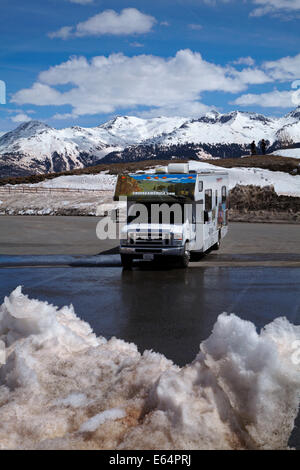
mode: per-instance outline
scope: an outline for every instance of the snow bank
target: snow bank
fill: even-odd
[[[34,187],[57,188],[79,189],[84,190],[88,189],[99,190],[114,190],[115,185],[117,178],[115,175],[111,175],[103,173],[97,174],[61,176],[52,179],[46,180],[40,183],[32,184],[26,186]]]
[[[220,170],[228,172],[229,176],[229,185],[230,189],[234,188],[237,185],[252,185],[262,187],[274,185],[275,192],[279,195],[283,195],[295,197],[300,197],[300,176],[293,176],[287,173],[281,172],[277,172],[256,168],[224,168],[202,162],[189,161],[190,170],[203,170],[207,169],[216,170]]]
[[[293,158],[300,159],[300,148],[296,148],[292,149],[283,149],[277,150],[271,154],[275,155],[280,156]]]
[[[112,409],[106,410],[94,416],[80,426],[79,432],[93,432],[97,430],[99,426],[100,426],[107,421],[111,421],[119,419],[124,418],[126,417],[126,413],[123,409],[114,408]]]
[[[0,309],[0,341],[5,343],[6,363],[0,367],[0,448],[113,449],[269,449],[286,448],[298,409],[300,394],[300,365],[293,363],[293,343],[300,338],[300,327],[293,326],[284,318],[277,319],[258,334],[253,324],[242,320],[234,315],[220,315],[210,337],[201,344],[199,353],[193,363],[181,369],[161,355],[150,351],[140,354],[136,346],[113,338],[109,341],[95,337],[88,324],[76,317],[72,306],[59,309],[42,301],[28,299],[19,287],[6,298]]]

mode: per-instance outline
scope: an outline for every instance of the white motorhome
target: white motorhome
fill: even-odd
[[[123,266],[129,269],[134,259],[152,260],[161,256],[177,256],[182,267],[188,267],[191,255],[198,255],[212,249],[219,249],[221,240],[228,232],[228,173],[221,170],[190,171],[189,164],[170,164],[165,171],[159,170],[155,173],[123,175],[118,178],[114,200],[127,200],[127,220],[121,231],[120,252]]]

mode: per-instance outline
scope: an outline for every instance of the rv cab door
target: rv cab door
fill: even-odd
[[[212,195],[212,190],[210,189],[206,189],[208,190],[205,190],[204,211],[204,224],[208,224],[211,223],[212,219],[213,200]]]
[[[194,250],[197,251],[202,252],[203,250],[204,236],[204,209],[203,202],[198,201],[200,202],[193,204],[193,208],[195,216],[194,222],[195,221],[194,227],[195,233],[195,237]]]

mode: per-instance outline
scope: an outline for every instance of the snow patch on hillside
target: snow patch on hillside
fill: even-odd
[[[295,148],[293,149],[283,149],[277,150],[271,154],[285,157],[300,159],[300,148]]]
[[[117,178],[115,175],[111,175],[103,173],[97,174],[75,175],[66,176],[62,176],[44,181],[39,183],[26,185],[28,187],[53,188],[63,188],[83,190],[98,190],[113,191],[116,183]]]

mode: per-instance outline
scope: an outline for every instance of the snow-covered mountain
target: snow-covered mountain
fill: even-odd
[[[114,119],[98,127],[101,132],[106,131],[108,135],[127,146],[129,145],[133,145],[142,143],[152,139],[158,139],[173,132],[176,129],[181,127],[188,119],[181,117],[161,117],[149,119],[143,119],[132,116],[125,116],[121,117],[119,116]]]
[[[56,172],[89,166],[97,162],[113,151],[121,151],[129,145],[136,145],[145,139],[158,137],[163,132],[168,133],[185,122],[186,118],[158,118],[146,120],[134,117],[117,117],[102,125],[92,128],[85,128],[76,126],[58,130],[38,121],[31,121],[22,124],[13,131],[7,133],[0,137],[0,176],[12,175],[16,176],[35,173]]]
[[[100,159],[108,153],[114,150],[122,150],[123,146],[118,146],[118,140],[111,137],[109,140],[101,139],[102,135],[96,128],[87,129],[79,127],[73,127],[59,130],[52,128],[46,124],[36,121],[31,121],[23,124],[13,131],[3,135],[0,139],[0,171],[1,175],[13,175],[64,171],[87,166]]]
[[[205,159],[213,157],[219,158],[232,157],[239,157],[249,153],[251,141],[255,140],[258,147],[262,138],[267,141],[270,152],[288,145],[300,143],[300,106],[297,109],[280,118],[271,118],[255,113],[235,111],[227,114],[221,114],[215,111],[210,112],[197,119],[185,120],[180,126],[176,127],[170,132],[163,132],[159,135],[144,139],[137,145],[129,146],[121,152],[116,151],[106,156],[103,161],[107,162],[130,161],[145,159],[168,159],[172,156]]]
[[[167,145],[165,144],[174,145],[192,143],[198,144],[203,143],[209,144],[224,143],[234,143],[243,144],[258,138],[268,138],[270,134],[276,132],[276,123],[270,119],[261,117],[261,116],[248,113],[233,112],[225,115],[215,112],[209,112],[205,116],[184,123],[167,135],[161,136],[155,138],[149,139],[147,143],[152,144]]]
[[[197,119],[189,119],[182,117],[162,117],[150,119],[143,119],[132,116],[117,117],[102,125],[93,128],[73,127],[58,130],[38,121],[27,122],[0,137],[0,176],[64,171],[91,165],[102,159],[106,162],[136,160],[151,158],[170,158],[174,155],[201,158],[234,156],[238,157],[246,153],[250,143],[255,139],[257,143],[263,138],[269,142],[272,151],[293,143],[300,143],[300,107],[281,118],[269,118],[259,114],[235,111],[227,114],[211,112]]]

